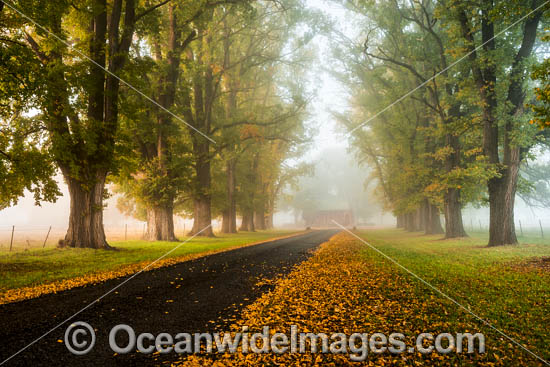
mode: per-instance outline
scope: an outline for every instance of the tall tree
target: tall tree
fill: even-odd
[[[148,16],[148,27],[139,33],[141,43],[147,44],[149,48],[132,61],[133,82],[144,90],[148,90],[157,103],[143,105],[143,100],[132,95],[125,95],[126,102],[133,107],[125,109],[124,129],[135,157],[117,177],[122,192],[140,204],[146,213],[147,226],[146,239],[171,241],[175,240],[173,216],[176,198],[189,186],[190,160],[189,141],[186,137],[184,121],[175,120],[173,114],[166,112],[174,109],[180,88],[181,62],[182,55],[196,36],[196,31],[192,29],[193,22],[198,20],[214,6],[207,2],[199,2],[190,6],[173,3],[157,9]],[[140,50],[144,47],[137,43],[136,48]]]
[[[489,163],[496,167],[498,174],[488,180],[488,188],[490,212],[489,247],[517,243],[514,220],[514,206],[520,165],[534,143],[533,139],[534,133],[524,117],[524,107],[526,95],[526,79],[529,61],[534,49],[539,26],[544,10],[542,1],[532,0],[511,8],[507,2],[497,2],[493,0],[484,0],[474,5],[461,1],[450,1],[449,5],[461,30],[457,38],[467,52],[472,78],[478,90],[483,128],[483,153]],[[512,36],[496,38],[499,32],[508,22],[496,21],[504,19],[512,20],[524,17],[520,25],[510,31]],[[499,90],[507,90],[503,96]]]

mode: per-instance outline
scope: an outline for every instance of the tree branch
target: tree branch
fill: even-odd
[[[172,1],[173,0],[164,0],[164,1],[149,8],[140,13],[141,14],[136,15],[135,20],[136,22],[147,15],[151,13],[157,9],[163,6]]]
[[[45,63],[50,60],[49,59],[44,52],[40,51],[40,47],[37,42],[33,39],[31,35],[26,32],[25,33],[25,38],[31,49],[39,59],[41,61]]]

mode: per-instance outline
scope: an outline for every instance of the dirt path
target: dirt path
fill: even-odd
[[[246,306],[268,290],[269,286],[254,286],[261,279],[271,279],[280,274],[286,274],[294,265],[303,261],[309,256],[309,251],[336,234],[336,230],[322,230],[209,256],[180,264],[143,273],[77,316],[72,321],[85,321],[96,329],[96,344],[91,352],[83,356],[73,356],[61,342],[69,323],[62,326],[5,364],[7,366],[58,366],[62,365],[81,366],[105,366],[154,365],[153,358],[138,353],[114,356],[108,345],[108,333],[116,324],[127,324],[132,326],[137,334],[147,332],[157,335],[162,331],[174,335],[180,332],[213,332],[224,329],[232,321],[223,319]],[[0,363],[17,351],[117,285],[125,279],[115,279],[98,285],[83,287],[26,301],[0,306]],[[174,355],[168,355],[167,359],[174,359]]]

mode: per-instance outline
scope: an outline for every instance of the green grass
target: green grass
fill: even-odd
[[[31,249],[27,251],[10,253],[5,251],[0,253],[0,291],[17,288],[38,285],[72,278],[92,273],[112,271],[120,268],[126,265],[155,260],[178,245],[178,242],[150,242],[138,240],[129,240],[109,243],[119,251],[64,248]],[[245,232],[227,235],[218,234],[216,238],[203,238],[197,237],[182,245],[176,250],[169,254],[166,258],[171,258],[225,249],[291,234],[294,231],[269,230],[271,231]],[[187,238],[181,238],[182,243]]]
[[[529,346],[549,359],[550,331],[550,271],[524,266],[528,260],[550,255],[550,240],[534,236],[527,236],[520,238],[521,245],[486,248],[487,235],[482,233],[472,233],[470,238],[451,240],[442,240],[440,236],[425,236],[420,233],[410,233],[400,230],[359,231],[361,237],[417,275],[521,343]],[[468,320],[479,324],[479,329],[489,334],[491,330],[473,317],[411,276],[409,276],[419,297],[438,297],[448,314],[448,318],[457,322]],[[362,253],[368,260],[387,272],[403,271],[374,251],[366,247]],[[522,353],[517,346],[517,353]],[[510,343],[504,339],[502,343]]]

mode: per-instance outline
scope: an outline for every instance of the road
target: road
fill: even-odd
[[[131,326],[137,334],[147,332],[157,335],[162,332],[174,335],[178,333],[213,332],[225,330],[231,322],[226,320],[269,290],[271,286],[255,286],[262,279],[272,279],[279,275],[288,273],[292,267],[309,257],[312,250],[335,234],[337,230],[317,230],[301,235],[225,252],[142,273],[52,332],[1,366],[103,366],[154,365],[160,363],[151,356],[140,353],[119,354],[115,356],[108,343],[109,332],[116,324],[126,324]],[[124,281],[127,278],[118,278],[99,284],[82,287],[25,301],[0,306],[0,363]],[[96,338],[95,347],[86,355],[76,356],[69,352],[62,341],[67,327],[74,321],[84,321],[95,329]],[[178,358],[174,352],[160,357],[167,360]],[[90,340],[79,334],[77,341]]]

